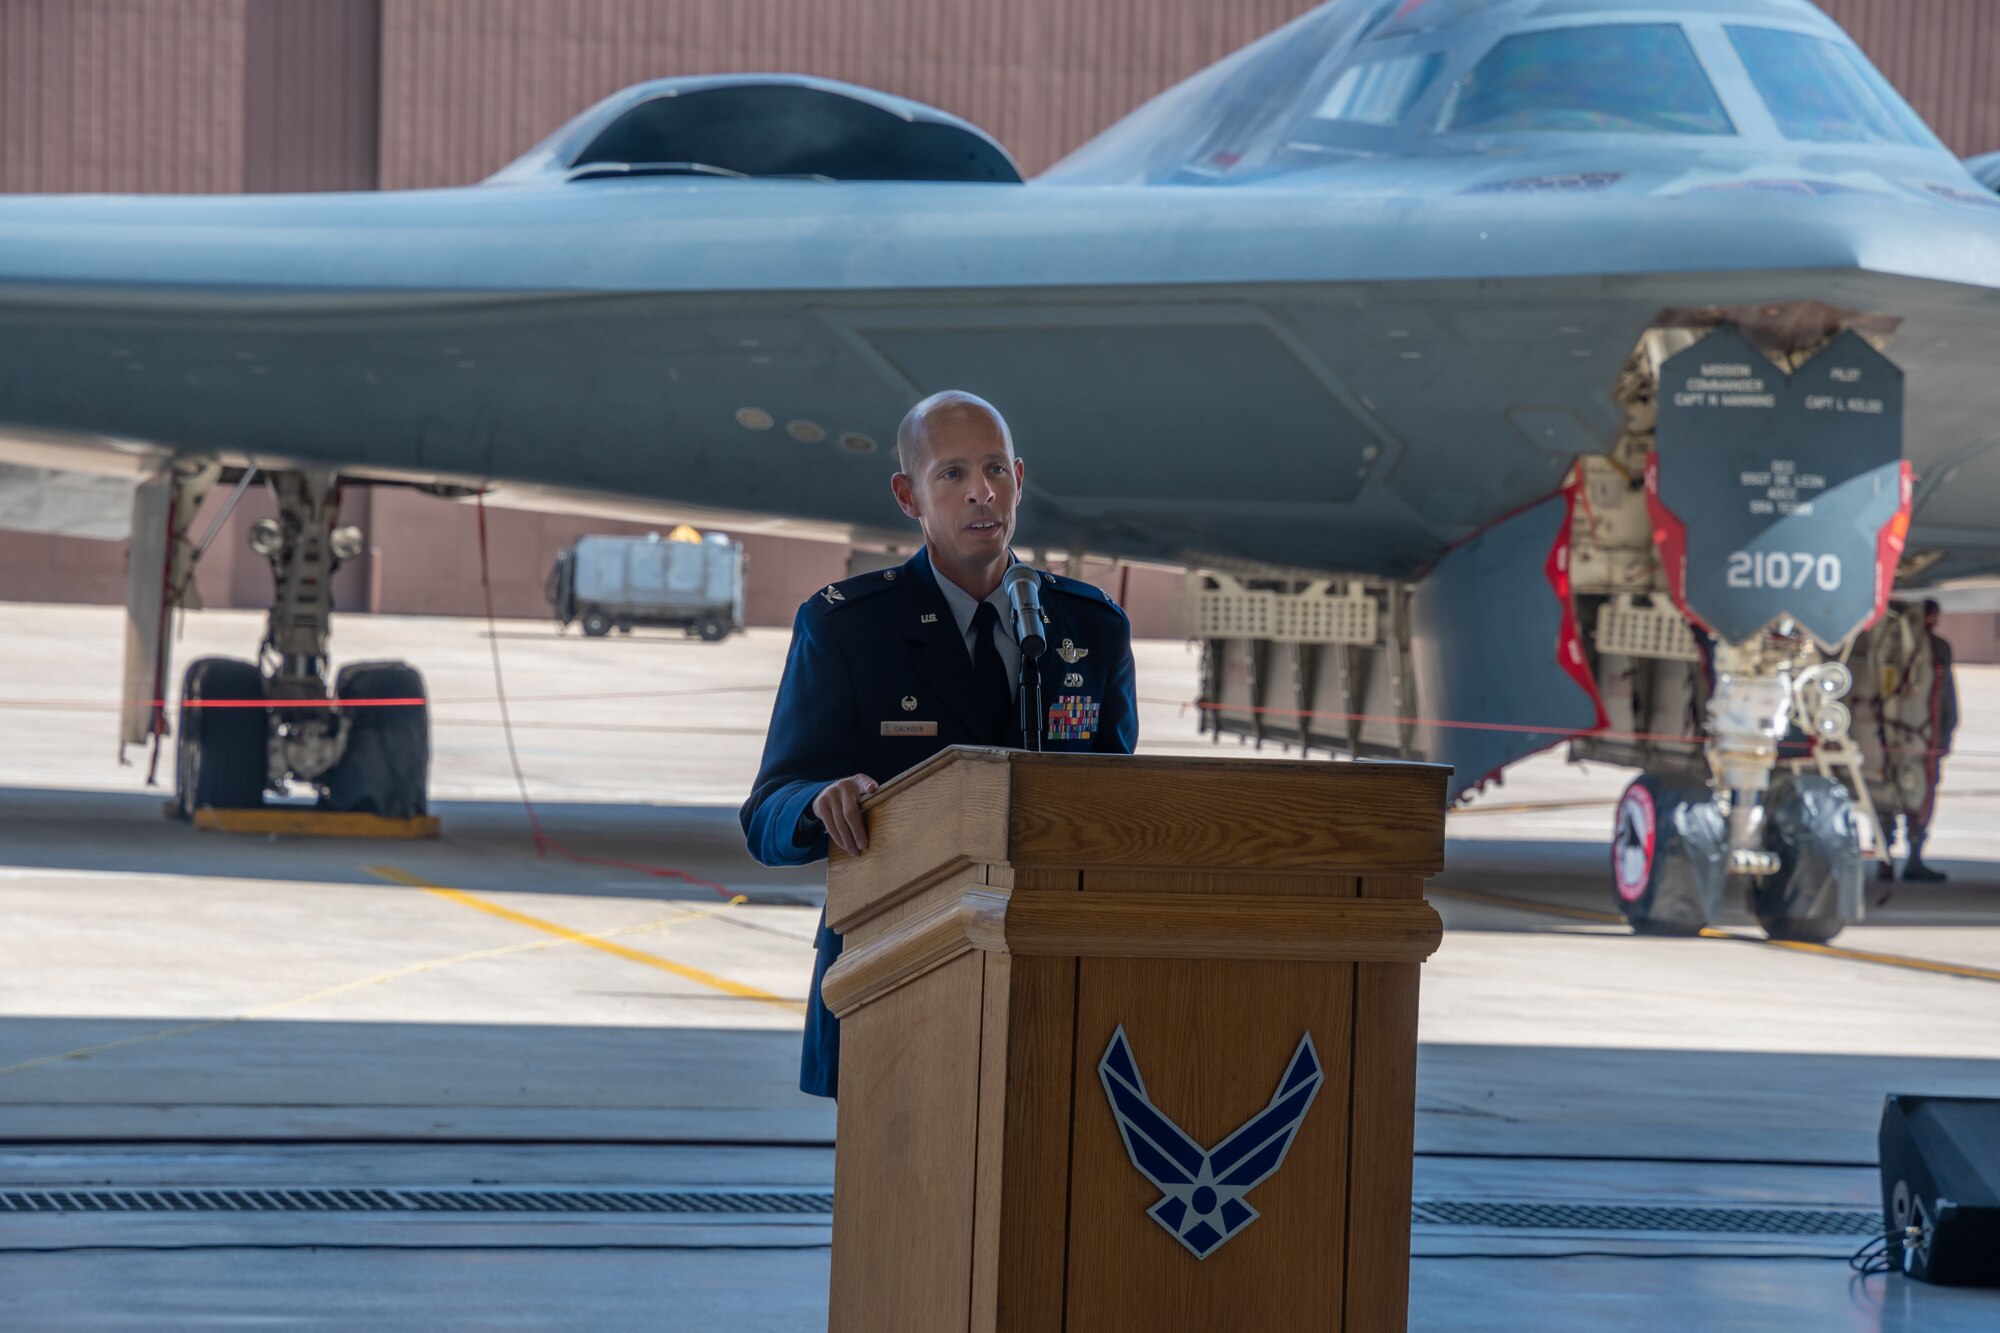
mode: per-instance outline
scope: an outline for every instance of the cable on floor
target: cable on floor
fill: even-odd
[[[588,855],[571,850],[551,837],[543,826],[529,793],[514,734],[514,729],[505,686],[491,581],[486,514],[482,493],[475,494],[477,545],[480,577],[497,702],[506,748],[521,804],[527,816],[537,857],[552,855],[579,864],[618,869],[707,888],[726,900],[739,896],[725,886],[680,869]]]

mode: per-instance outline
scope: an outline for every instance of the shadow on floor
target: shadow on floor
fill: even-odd
[[[371,868],[386,865],[441,886],[468,890],[716,900],[739,892],[765,905],[816,905],[823,899],[824,866],[770,869],[748,857],[736,807],[546,803],[536,806],[545,832],[562,850],[538,856],[530,824],[518,802],[434,802],[444,832],[436,841],[304,839],[201,833],[163,815],[163,799],[153,794],[0,787],[0,865],[33,868],[380,885],[385,881]],[[699,883],[658,871],[683,871]]]

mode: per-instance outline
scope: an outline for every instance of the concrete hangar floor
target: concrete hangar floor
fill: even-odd
[[[548,833],[579,858],[537,857],[507,758],[483,623],[355,617],[340,622],[342,658],[404,654],[425,671],[434,703],[437,844],[276,841],[195,833],[160,816],[162,792],[112,761],[120,612],[95,608],[0,606],[0,1289],[0,1329],[805,1329],[824,1328],[833,1113],[792,1087],[819,875],[759,869],[743,856],[733,810],[754,772],[786,636],[763,630],[714,646],[668,634],[586,641],[534,622],[499,628],[520,761]],[[1951,884],[1905,888],[1828,950],[1762,944],[1746,917],[1706,940],[1636,940],[1607,918],[1606,834],[1623,774],[1535,760],[1451,821],[1450,869],[1432,887],[1449,932],[1424,975],[1411,1327],[1419,1329],[1988,1329],[2000,1326],[2000,1294],[1853,1277],[1842,1260],[1876,1223],[1875,1125],[1889,1090],[2000,1096],[2000,671],[1964,669],[1966,718],[1932,847]],[[1184,644],[1138,647],[1146,749],[1205,752],[1188,712],[1196,661]],[[259,617],[221,612],[190,616],[178,653],[239,652],[258,637]]]

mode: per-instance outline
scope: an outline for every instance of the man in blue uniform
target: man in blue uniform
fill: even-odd
[[[991,405],[971,394],[946,390],[912,407],[897,433],[898,470],[890,485],[900,507],[924,532],[924,549],[902,565],[831,584],[800,607],[758,777],[741,814],[751,854],[764,865],[798,865],[825,857],[831,844],[858,855],[869,838],[861,803],[889,778],[951,745],[1019,747],[1022,740],[1015,700],[1022,662],[1000,580],[1014,560],[1010,545],[1025,474],[1004,420]],[[1047,650],[1039,661],[1045,715],[1038,719],[1045,750],[1131,753],[1138,735],[1129,624],[1121,609],[1093,585],[1042,572],[1040,576]],[[829,1098],[837,1092],[838,1022],[821,1001],[821,979],[841,950],[841,936],[827,929],[823,913],[818,933],[801,1068],[802,1090]]]

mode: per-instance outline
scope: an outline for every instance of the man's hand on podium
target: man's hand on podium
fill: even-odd
[[[867,829],[860,802],[875,792],[879,784],[867,774],[857,774],[829,784],[813,799],[811,813],[826,827],[831,841],[849,855],[859,856],[867,847]]]

